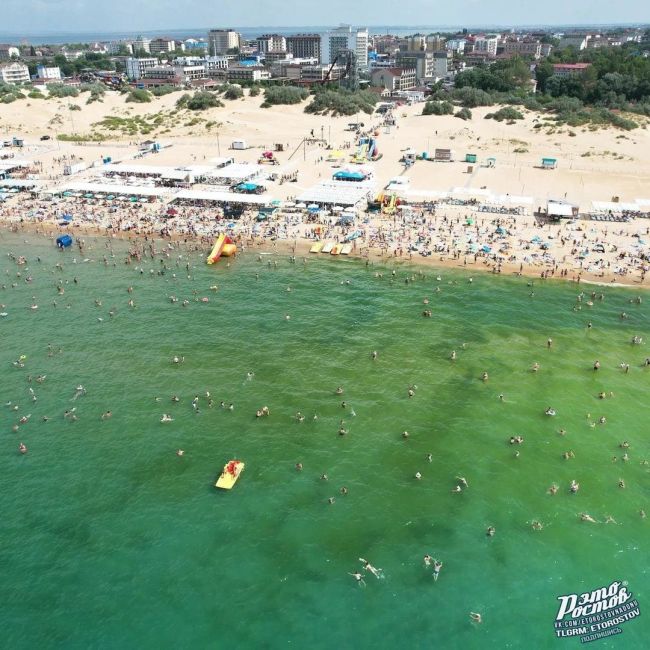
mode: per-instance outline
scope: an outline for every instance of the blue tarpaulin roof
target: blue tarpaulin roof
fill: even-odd
[[[359,172],[355,172],[339,171],[334,174],[334,179],[353,180],[363,180],[367,177],[363,173]]]
[[[260,186],[254,183],[241,183],[235,187],[239,190],[250,191],[254,191]]]

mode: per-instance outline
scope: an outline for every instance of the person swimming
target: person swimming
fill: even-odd
[[[443,565],[443,563],[434,558],[433,562],[433,572],[432,576],[435,582],[436,580],[436,583]]]
[[[360,557],[359,560],[363,565],[363,569],[371,573],[378,579],[383,578],[383,569],[377,568],[370,564],[370,562]]]
[[[174,417],[173,419],[169,414],[163,414],[160,420],[160,422],[169,422],[174,421]]]

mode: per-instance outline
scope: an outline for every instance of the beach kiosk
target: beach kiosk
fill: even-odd
[[[556,169],[557,167],[557,159],[548,157],[544,157],[543,159],[542,157],[542,163],[541,165],[542,169]]]
[[[476,164],[477,162],[477,156],[478,155],[469,153],[465,155],[465,162],[468,163]]]

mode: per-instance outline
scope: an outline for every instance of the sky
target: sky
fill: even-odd
[[[33,33],[49,31],[79,32],[88,31],[98,32],[179,29],[206,30],[210,27],[302,26],[335,26],[342,22],[359,26],[400,25],[465,26],[496,25],[511,26],[522,25],[643,23],[650,22],[650,12],[644,0],[535,0],[454,0],[448,3],[437,0],[403,0],[398,4],[393,0],[327,0],[323,3],[301,0],[134,0],[0,0],[0,33]]]

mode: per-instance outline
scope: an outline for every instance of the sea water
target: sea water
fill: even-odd
[[[180,250],[126,266],[126,245],[101,239],[59,253],[50,238],[1,233],[0,304],[0,387],[1,619],[5,648],[131,648],[433,648],[578,647],[578,639],[556,639],[553,626],[561,595],[589,591],[623,579],[639,602],[642,616],[621,626],[623,634],[596,642],[599,648],[646,648],[650,621],[648,587],[649,523],[638,512],[649,508],[648,437],[648,301],[633,303],[638,291],[504,277],[396,264],[384,266],[326,256],[296,259],[248,253],[208,268],[202,254]],[[225,462],[236,457],[247,467],[232,492],[213,487]],[[364,588],[349,575],[362,567],[360,557],[383,569],[383,579],[366,574]],[[422,562],[426,553],[444,562],[437,582]],[[18,266],[6,254],[26,255],[26,265]],[[629,462],[622,461],[621,441],[629,441]],[[482,613],[482,625],[470,622],[469,611]],[[453,494],[460,475],[470,487]],[[32,417],[15,432],[11,427],[27,414]],[[581,484],[578,494],[568,492],[572,478]],[[589,513],[598,523],[581,522],[579,513]],[[269,417],[255,417],[263,405],[270,409]],[[588,304],[592,289],[605,296]],[[25,354],[24,369],[12,364]],[[73,407],[77,421],[63,417]],[[80,383],[87,394],[74,398]],[[518,434],[524,444],[508,444]],[[174,422],[159,422],[165,412]]]

